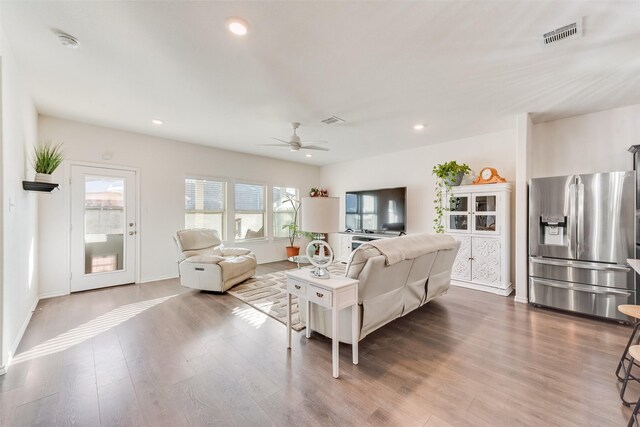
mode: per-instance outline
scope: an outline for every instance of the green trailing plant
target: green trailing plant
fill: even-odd
[[[289,196],[282,202],[283,206],[286,203],[290,203],[293,209],[294,215],[293,220],[290,224],[283,225],[282,229],[286,229],[288,233],[288,237],[290,245],[288,246],[293,247],[297,237],[305,237],[313,241],[313,234],[307,232],[301,231],[298,225],[298,216],[301,204],[298,200],[293,197]]]
[[[62,144],[57,144],[46,143],[35,146],[34,151],[33,167],[34,167],[36,173],[47,174],[51,175],[62,162],[64,158],[62,150]]]
[[[436,233],[444,233],[445,229],[443,222],[444,212],[449,210],[453,197],[449,196],[448,200],[445,203],[444,196],[451,193],[452,185],[456,182],[460,174],[465,175],[471,171],[470,167],[466,164],[459,164],[455,160],[439,164],[433,167],[432,173],[436,178],[436,183],[434,203],[436,214],[434,221],[434,229]]]

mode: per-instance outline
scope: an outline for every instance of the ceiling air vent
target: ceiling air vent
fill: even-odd
[[[322,120],[323,123],[328,124],[343,123],[346,121],[334,115],[324,120]]]
[[[580,19],[575,22],[556,29],[550,32],[543,34],[543,43],[546,45],[554,43],[567,38],[572,38],[578,36],[582,36],[582,19]]]
[[[73,36],[62,31],[55,29],[54,28],[53,32],[57,37],[63,46],[68,47],[66,48],[76,49],[80,44],[78,40]]]

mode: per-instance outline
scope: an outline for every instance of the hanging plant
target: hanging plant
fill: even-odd
[[[470,167],[466,164],[458,164],[455,160],[433,166],[432,174],[436,177],[436,183],[434,203],[436,214],[434,221],[434,231],[437,233],[444,233],[445,229],[443,222],[444,213],[450,209],[449,207],[453,197],[450,196],[446,203],[444,200],[445,195],[450,193],[452,186],[460,185],[463,177],[471,171]]]

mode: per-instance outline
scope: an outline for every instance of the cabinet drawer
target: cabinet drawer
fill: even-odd
[[[288,278],[287,283],[287,291],[292,294],[299,296],[305,297],[306,293],[307,286],[310,286],[305,283],[296,279]]]
[[[307,285],[307,297],[310,301],[327,307],[331,307],[332,301],[332,291],[328,290],[312,285]]]

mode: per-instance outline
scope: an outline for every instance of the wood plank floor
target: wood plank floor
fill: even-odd
[[[176,279],[93,291],[40,301],[17,354],[17,361],[0,380],[0,423],[7,426],[60,425],[96,426],[101,425],[191,426],[210,425],[286,425],[517,426],[625,426],[631,411],[620,404],[618,384],[613,373],[631,328],[625,326],[517,304],[511,299],[455,287],[448,294],[371,334],[360,345],[360,365],[352,366],[350,346],[341,345],[341,379],[331,378],[331,342],[315,333],[309,341],[300,333],[294,333],[293,350],[287,352],[285,327],[229,295],[206,294],[180,287]],[[287,261],[259,266],[259,275],[296,266]],[[640,391],[635,385],[628,396],[634,400]]]

